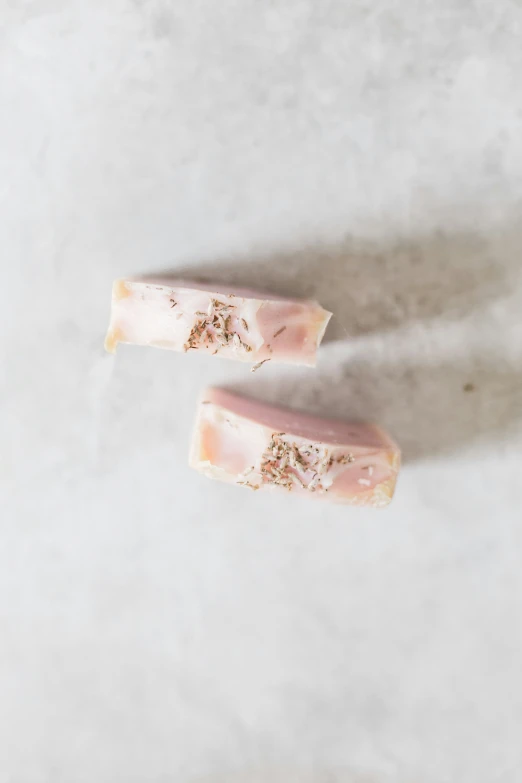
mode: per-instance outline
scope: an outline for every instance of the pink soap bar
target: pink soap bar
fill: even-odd
[[[256,364],[267,360],[312,366],[316,364],[316,351],[331,316],[317,302],[268,296],[245,290],[169,281],[155,280],[118,280],[113,283],[111,319],[104,347],[110,352],[114,352],[119,342],[159,347],[179,351],[199,350],[215,355]]]
[[[391,438],[375,425],[326,419],[248,399],[221,389],[208,389],[200,405],[190,455],[190,466],[209,477],[255,489],[279,488],[296,493],[355,505],[380,507],[388,504],[392,498],[400,465],[400,451]]]

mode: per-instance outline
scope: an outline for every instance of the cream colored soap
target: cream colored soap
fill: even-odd
[[[208,389],[200,405],[190,455],[190,465],[208,477],[254,489],[280,489],[317,498],[354,505],[380,507],[387,505],[392,498],[400,465],[400,451],[392,439],[375,425],[326,419],[248,399],[221,389]]]
[[[252,363],[255,370],[259,364],[269,361],[315,366],[317,350],[331,315],[314,301],[275,297],[244,290],[160,280],[118,280],[113,283],[111,317],[105,345],[108,352],[114,352],[119,342],[158,347],[178,351],[201,351],[218,356]]]

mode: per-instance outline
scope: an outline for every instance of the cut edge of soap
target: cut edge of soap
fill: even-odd
[[[317,310],[317,329],[313,357],[306,359],[297,355],[295,360],[274,358],[274,363],[316,368],[317,364],[317,354],[320,346],[333,313],[322,306],[317,300],[278,296],[267,292],[258,292],[252,291],[250,296],[244,297],[261,304],[265,302],[292,301],[315,306]],[[121,329],[113,324],[113,314],[112,310],[114,303],[131,296],[131,291],[127,284],[132,283],[147,285],[154,284],[154,282],[149,283],[146,278],[136,277],[118,278],[114,280],[112,286],[111,309],[109,326],[104,341],[104,349],[112,355],[116,354],[118,344],[133,344],[124,339]],[[227,295],[205,287],[192,287],[189,281],[174,280],[157,282],[167,289],[188,291],[197,290],[211,297],[217,293]],[[246,357],[234,357],[223,353],[220,358],[255,364]],[[151,344],[145,347],[166,347]],[[272,361],[270,357],[265,361]],[[231,294],[235,296],[240,294]]]

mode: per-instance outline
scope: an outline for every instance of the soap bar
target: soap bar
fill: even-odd
[[[104,347],[114,353],[118,342],[152,346],[186,352],[196,350],[227,358],[258,364],[269,361],[315,366],[317,349],[332,314],[313,301],[276,297],[245,290],[161,280],[130,280],[116,280],[113,285],[111,319]]]
[[[392,439],[378,427],[372,424],[346,422],[318,417],[252,400],[223,389],[210,388],[200,403],[189,462],[191,466],[209,477],[255,490],[277,488],[318,498],[355,505],[379,507],[387,505],[393,496],[400,463],[400,451]]]

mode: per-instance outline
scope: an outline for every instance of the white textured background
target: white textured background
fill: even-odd
[[[0,780],[5,783],[517,783],[522,779],[522,369],[522,7],[519,0],[321,0],[0,0],[0,362]],[[270,399],[282,399],[313,410],[377,419],[391,429],[404,448],[405,464],[394,504],[381,513],[314,504],[283,495],[262,496],[210,482],[185,467],[196,396],[204,384],[226,380]],[[336,313],[316,372],[266,366],[255,377],[228,362],[123,346],[115,359],[102,351],[113,277],[180,265],[297,294],[315,295]]]

